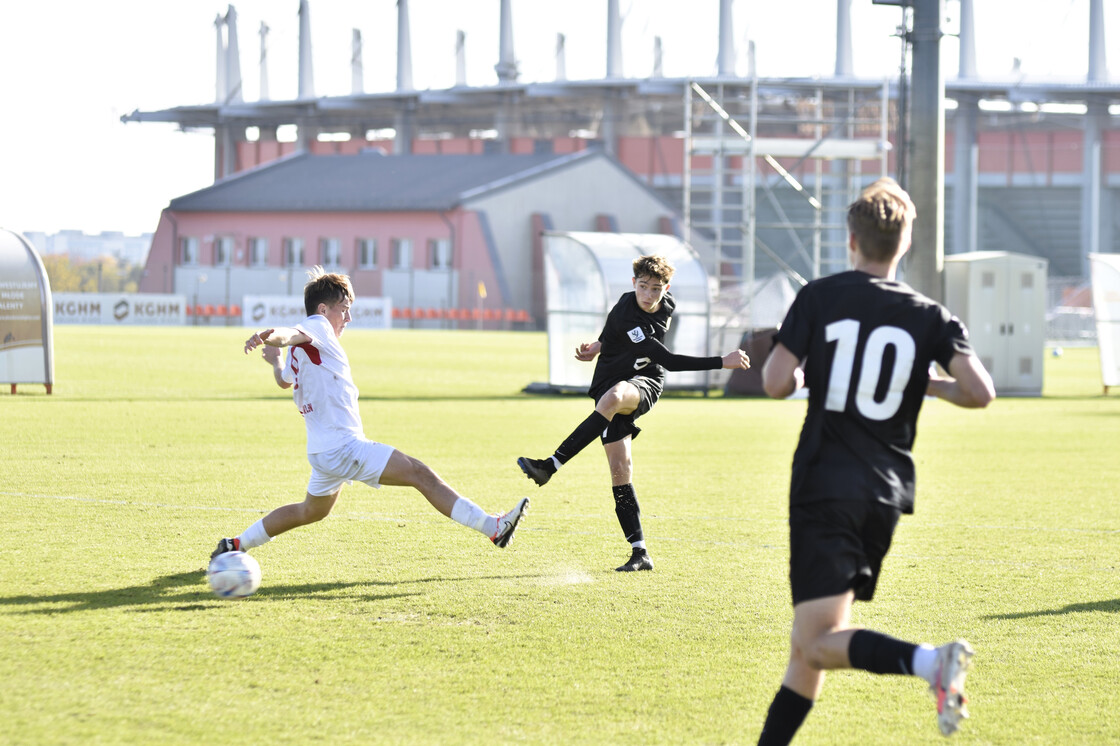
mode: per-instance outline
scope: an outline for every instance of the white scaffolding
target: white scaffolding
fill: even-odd
[[[791,81],[786,91],[767,87],[767,100],[760,103],[757,79],[740,82],[716,82],[705,87],[693,80],[685,89],[685,155],[682,186],[685,241],[699,248],[713,282],[713,348],[722,349],[741,340],[743,335],[773,324],[774,309],[760,305],[760,289],[773,286],[776,274],[796,288],[811,279],[847,269],[846,209],[867,182],[888,173],[889,86],[853,83],[850,87],[825,86],[808,81]]]

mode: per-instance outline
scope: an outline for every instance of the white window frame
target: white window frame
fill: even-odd
[[[444,238],[428,240],[429,265],[431,269],[440,270],[449,270],[452,266],[452,248],[450,239]]]
[[[268,239],[263,237],[252,237],[248,239],[250,265],[253,267],[266,267],[268,264]]]
[[[406,238],[395,238],[391,240],[391,267],[394,269],[409,269],[412,265],[412,239]]]
[[[227,236],[218,236],[214,238],[214,243],[213,266],[231,266],[233,262],[234,242],[233,237]]]
[[[360,269],[376,269],[378,265],[377,257],[378,245],[377,239],[373,238],[358,238],[356,241],[356,254],[358,261],[358,265]]]
[[[321,266],[337,268],[341,266],[341,243],[340,239],[334,238],[320,238],[319,243],[319,256]]]
[[[291,268],[299,268],[304,266],[304,239],[295,237],[287,237],[283,239],[284,253],[284,266]]]
[[[180,237],[180,264],[184,266],[198,266],[199,243],[199,239],[195,237]]]

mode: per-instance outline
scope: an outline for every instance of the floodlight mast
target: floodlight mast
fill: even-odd
[[[944,0],[872,0],[873,4],[898,6],[904,8],[903,39],[903,60],[899,99],[899,120],[909,122],[905,130],[900,131],[898,158],[900,184],[909,191],[919,216],[913,228],[913,245],[917,248],[904,258],[903,271],[906,281],[918,291],[939,302],[944,296],[942,281],[944,258],[944,137],[945,131],[944,78],[940,63],[941,22],[944,17]],[[910,100],[904,98],[906,53],[909,49],[912,63]],[[912,13],[912,30],[906,31],[905,15],[908,8]],[[912,162],[912,169],[907,170],[907,158]],[[902,107],[909,104],[909,111]]]

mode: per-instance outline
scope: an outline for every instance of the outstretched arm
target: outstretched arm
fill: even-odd
[[[927,389],[927,393],[966,408],[984,408],[996,397],[993,382],[990,375],[983,366],[975,354],[956,353],[950,361],[948,372],[951,377],[941,377],[931,373]]]
[[[783,343],[777,343],[764,364],[762,374],[763,388],[767,395],[776,399],[785,399],[804,386],[804,372],[800,366],[800,360]]]
[[[722,357],[718,356],[700,357],[673,353],[658,340],[650,338],[640,344],[641,351],[647,355],[651,361],[660,365],[670,371],[696,371],[722,369],[745,369],[750,367],[749,357],[741,350],[735,350]]]
[[[297,329],[289,327],[265,329],[252,335],[246,342],[244,348],[245,354],[262,345],[266,345],[274,347],[282,347],[307,343],[311,341],[310,337]]]
[[[254,334],[245,342],[244,349],[246,355],[255,348],[263,346],[262,357],[272,368],[274,379],[281,388],[287,389],[292,385],[283,378],[282,347],[301,344],[312,341],[310,337],[304,333],[294,328],[281,327],[266,329]]]

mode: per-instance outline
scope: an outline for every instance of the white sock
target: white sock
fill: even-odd
[[[557,471],[558,470],[562,465],[558,460],[555,455],[554,455],[550,457],[550,458],[554,465]]]
[[[497,531],[497,517],[487,514],[483,509],[466,498],[460,497],[456,501],[452,508],[450,517],[455,521],[467,527],[472,528],[487,536],[493,536]]]
[[[915,675],[921,677],[931,684],[935,683],[933,680],[936,673],[937,649],[927,644],[923,643],[918,646],[913,655],[912,662],[912,670]]]
[[[238,538],[241,552],[265,544],[271,540],[264,528],[263,523],[263,518],[254,523],[241,534]]]
[[[633,542],[631,544],[633,549],[645,549],[646,545],[644,539],[639,541]]]

